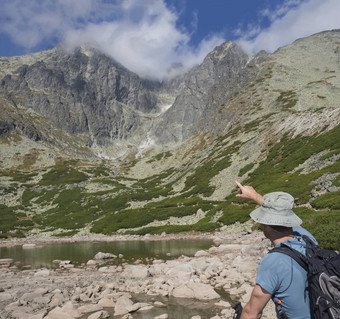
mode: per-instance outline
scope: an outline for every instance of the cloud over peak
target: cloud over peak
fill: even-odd
[[[30,51],[34,50],[40,43],[48,43],[55,46],[59,44],[69,50],[84,45],[91,46],[112,57],[127,68],[143,77],[161,79],[175,72],[172,66],[182,64],[186,69],[200,63],[209,52],[226,40],[232,40],[240,45],[249,53],[255,53],[261,50],[273,51],[282,46],[292,42],[297,38],[307,36],[324,30],[340,28],[340,0],[284,0],[275,8],[263,7],[259,8],[256,21],[250,25],[239,25],[238,30],[235,25],[226,27],[230,34],[212,33],[193,45],[191,41],[200,24],[200,12],[192,12],[187,26],[179,25],[179,20],[185,9],[185,4],[187,0],[183,0],[183,11],[177,11],[169,4],[171,0],[15,0],[1,0],[2,9],[0,13],[0,32],[8,36],[16,44]],[[241,0],[245,2],[254,0]]]
[[[195,64],[202,62],[203,58],[216,46],[225,40],[217,36],[204,40],[196,49],[189,46],[190,36],[186,30],[177,26],[178,13],[166,6],[164,0],[150,0],[146,1],[130,0],[118,0],[109,2],[104,0],[4,0],[3,9],[0,15],[0,27],[4,33],[10,36],[13,42],[30,50],[43,41],[53,38],[66,49],[70,50],[83,45],[91,46],[112,57],[127,68],[143,77],[162,79],[169,74],[169,70],[174,63],[180,63],[187,67],[191,67]]]

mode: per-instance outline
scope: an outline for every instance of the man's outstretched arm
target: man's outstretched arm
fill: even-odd
[[[241,193],[236,195],[236,197],[238,197],[246,199],[250,199],[254,201],[259,205],[261,205],[263,196],[256,192],[256,191],[253,187],[249,186],[244,186],[240,183],[237,181],[235,181],[237,185],[240,189]]]
[[[270,293],[269,293],[260,286],[256,284],[252,292],[251,297],[249,301],[245,306],[242,312],[241,319],[256,319],[261,318],[262,314],[262,312],[268,302],[271,298],[272,297]]]

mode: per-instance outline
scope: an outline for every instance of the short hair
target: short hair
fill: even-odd
[[[281,233],[289,235],[294,233],[293,232],[292,227],[279,226],[275,225],[268,225],[275,231]]]

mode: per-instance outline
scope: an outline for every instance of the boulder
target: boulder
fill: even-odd
[[[172,268],[166,273],[167,277],[171,278],[176,279],[181,283],[184,283],[189,281],[195,273],[195,270],[191,264],[186,263],[184,264],[180,264]]]
[[[219,302],[215,303],[215,306],[223,308],[231,308],[231,304],[230,303],[226,301],[220,300]]]
[[[78,312],[81,314],[91,313],[92,312],[96,312],[104,309],[103,308],[101,305],[97,304],[86,304],[78,308]]]
[[[205,257],[211,255],[206,251],[200,250],[196,252],[194,256],[197,257]]]
[[[80,318],[82,315],[78,310],[76,306],[70,301],[69,301],[65,303],[62,308],[63,311],[68,314],[74,318]]]
[[[59,307],[57,307],[55,308],[49,312],[45,319],[74,319],[73,317],[64,311]]]
[[[105,298],[100,299],[98,303],[100,305],[104,308],[113,308],[115,307],[115,303],[113,299],[107,297],[103,297]]]
[[[34,277],[48,277],[50,275],[50,271],[48,269],[45,269],[37,271],[34,275]]]
[[[96,266],[98,263],[98,261],[93,260],[89,260],[86,265],[89,266]]]
[[[263,255],[263,251],[264,251],[263,247],[256,243],[255,243],[248,245],[244,247],[243,247],[241,251],[242,255],[251,256],[257,256],[262,257]]]
[[[189,283],[176,288],[172,291],[172,295],[175,297],[180,298],[189,298],[203,300],[211,300],[220,298],[211,285],[200,283],[191,282]]]
[[[133,303],[130,298],[127,297],[127,296],[123,296],[119,298],[118,298],[116,302],[115,309],[115,313],[114,311],[115,316],[119,316],[127,314],[130,312],[129,309],[133,304]]]
[[[148,277],[150,275],[148,270],[147,266],[143,265],[126,265],[123,274],[123,276],[125,276],[129,278],[143,279]]]
[[[14,260],[10,258],[3,258],[5,259],[0,259],[0,266],[3,265],[9,266],[12,262],[13,263]]]
[[[11,299],[12,299],[12,295],[8,293],[3,293],[5,292],[1,293],[0,294],[0,302],[7,301]]]
[[[102,310],[97,312],[96,312],[92,314],[89,317],[88,315],[88,319],[100,319],[109,318],[110,316],[108,312],[104,310]]]
[[[94,257],[95,260],[97,260],[112,259],[117,258],[117,256],[113,254],[109,253],[98,252]]]

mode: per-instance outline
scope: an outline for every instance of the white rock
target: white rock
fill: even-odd
[[[109,253],[98,252],[94,257],[95,260],[111,259],[117,258],[117,256],[113,254]]]
[[[206,251],[200,250],[196,252],[194,256],[197,257],[203,257],[211,255]]]
[[[23,244],[22,248],[25,249],[29,249],[37,247],[36,246],[36,244],[32,243],[26,243],[28,244]]]
[[[3,258],[5,259],[0,259],[0,265],[11,265],[9,264],[13,263],[14,260],[10,258]]]
[[[118,316],[123,315],[129,313],[129,312],[128,308],[132,306],[133,304],[133,303],[130,298],[129,298],[126,296],[122,296],[116,300],[115,311],[115,315]]]
[[[253,244],[248,245],[242,248],[241,252],[243,255],[256,256],[263,256],[263,251],[264,251],[263,247],[262,247],[258,244],[257,243],[253,243]]]
[[[167,277],[171,278],[175,278],[179,280],[180,283],[184,283],[189,281],[191,279],[195,272],[195,270],[191,264],[185,263],[186,264],[181,264],[176,266],[172,268],[166,273]]]
[[[8,293],[0,293],[0,302],[5,301],[12,299],[12,295]]]
[[[146,265],[127,265],[124,270],[123,275],[124,276],[132,278],[140,279],[147,278],[149,275],[148,269]]]
[[[113,299],[105,297],[101,299],[100,299],[98,303],[100,305],[104,308],[113,308],[115,307],[115,303]]]
[[[79,313],[84,314],[98,311],[103,310],[103,307],[101,305],[97,304],[88,304],[84,305],[78,308]]]
[[[94,260],[89,260],[86,265],[89,266],[94,266],[98,264],[98,262]]]
[[[62,307],[62,310],[66,313],[73,317],[74,318],[78,318],[82,316],[82,314],[80,313],[75,305],[73,305],[71,301],[67,301]]]
[[[162,307],[167,306],[165,304],[159,301],[156,301],[155,300],[154,305],[158,307]]]
[[[75,319],[72,316],[63,311],[60,307],[56,307],[48,313],[48,315],[44,318],[47,319]]]
[[[219,302],[215,303],[215,306],[225,308],[229,308],[231,307],[230,303],[226,301],[220,300]]]
[[[211,286],[207,284],[190,282],[190,283],[181,286],[174,289],[172,293],[173,296],[179,298],[192,298],[202,300],[211,300],[220,298],[220,297]]]
[[[50,275],[50,271],[47,269],[42,269],[44,270],[37,271],[34,275],[34,277],[48,277]]]
[[[145,311],[145,312],[150,310],[154,308],[155,307],[151,305],[147,305],[147,306],[142,307],[138,309],[138,312],[142,312]]]
[[[94,313],[89,316],[88,315],[88,319],[101,319],[108,318],[110,316],[108,312],[103,310],[101,311],[99,311]]]

